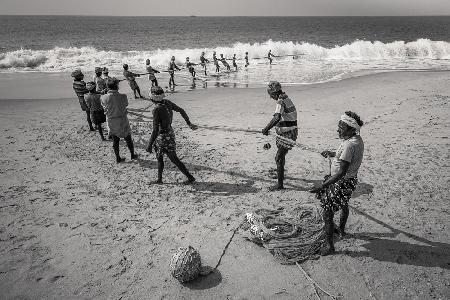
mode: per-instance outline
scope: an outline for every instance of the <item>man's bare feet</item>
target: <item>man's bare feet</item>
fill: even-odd
[[[116,159],[117,164],[118,163],[121,163],[125,161],[125,158],[120,158],[122,157]]]
[[[277,184],[273,186],[268,188],[269,191],[278,191],[286,189],[283,187],[285,186],[281,186]]]

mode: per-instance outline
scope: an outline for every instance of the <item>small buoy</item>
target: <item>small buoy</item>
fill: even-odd
[[[188,247],[181,247],[174,253],[170,262],[170,267],[172,276],[177,279],[181,283],[190,281],[196,279],[199,275],[202,269],[201,262],[201,258],[199,252],[189,245]]]
[[[263,149],[265,150],[269,150],[271,148],[271,144],[270,143],[266,143],[265,145],[264,143]]]

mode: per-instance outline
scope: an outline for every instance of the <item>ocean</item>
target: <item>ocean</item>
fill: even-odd
[[[111,74],[121,78],[122,64],[127,63],[133,72],[144,73],[146,58],[150,59],[153,67],[160,70],[166,70],[171,56],[175,56],[177,65],[182,66],[187,56],[193,63],[198,63],[201,52],[205,50],[207,58],[211,60],[213,50],[229,59],[236,53],[238,72],[226,72],[222,64],[220,73],[214,76],[214,64],[208,64],[208,76],[203,76],[199,66],[195,67],[202,82],[214,82],[219,85],[245,86],[266,84],[270,80],[277,80],[286,84],[307,84],[337,80],[372,73],[403,70],[450,70],[450,17],[443,16],[435,17],[194,17],[115,17],[51,16],[0,16],[0,73],[27,72],[69,72],[78,67],[86,73],[92,73],[95,66],[108,67]],[[183,70],[176,73],[176,81],[181,85],[189,86],[191,82],[188,72]],[[250,65],[245,68],[243,59],[245,51],[249,51]],[[271,66],[266,56],[269,50],[276,56]],[[166,73],[161,73],[159,77],[164,83],[168,80]]]

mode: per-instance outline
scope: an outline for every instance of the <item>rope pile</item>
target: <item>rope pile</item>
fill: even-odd
[[[286,211],[282,210],[275,210],[259,209],[251,213],[247,213],[242,227],[244,237],[257,244],[263,246],[278,260],[283,264],[294,264],[309,259],[316,259],[319,251],[325,241],[324,223],[321,215],[321,211],[317,206],[310,204],[306,204]]]

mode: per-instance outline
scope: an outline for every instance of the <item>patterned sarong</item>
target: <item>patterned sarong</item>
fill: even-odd
[[[106,122],[106,117],[103,110],[100,110],[96,111],[92,111],[90,112],[92,121],[95,125],[99,125],[105,122]]]
[[[282,132],[277,130],[277,134],[286,138],[293,141],[294,142],[290,142],[282,139],[278,137],[276,139],[276,144],[278,148],[284,148],[288,150],[291,150],[294,145],[294,143],[297,139],[298,135],[298,128],[296,128],[286,132]]]
[[[169,152],[175,152],[176,150],[175,134],[174,134],[173,130],[170,130],[170,131],[163,133],[158,134],[154,144],[154,149],[157,156],[160,156],[164,154],[162,153]]]
[[[357,178],[344,178],[335,183],[328,186],[316,194],[317,199],[321,200],[321,208],[328,210],[332,210],[335,212],[341,209],[342,207],[347,206],[353,192],[356,188],[358,182]],[[325,181],[329,176],[329,175],[325,177]]]

